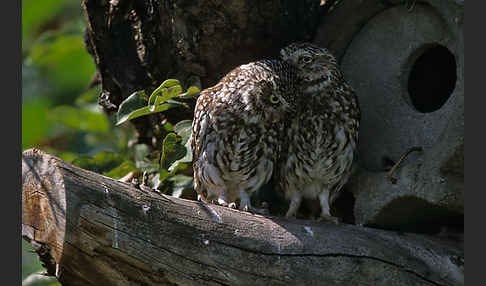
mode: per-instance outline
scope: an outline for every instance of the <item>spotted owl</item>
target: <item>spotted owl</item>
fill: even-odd
[[[321,210],[321,219],[338,222],[337,218],[331,216],[330,207],[351,174],[353,160],[356,156],[356,152],[360,114],[357,98],[352,88],[346,83],[342,73],[339,69],[335,58],[328,50],[309,43],[293,43],[282,49],[280,54],[282,59],[287,62],[298,70],[299,93],[301,99],[296,115],[286,128],[286,134],[282,140],[283,144],[275,173],[275,180],[279,189],[290,202],[286,217],[295,217],[303,198],[319,199]]]
[[[239,66],[222,78],[219,83],[202,91],[196,103],[192,125],[191,144],[193,155],[194,185],[199,198],[206,202],[216,201],[223,205],[235,206],[235,202],[239,199],[239,209],[254,212],[262,211],[251,206],[250,195],[271,179],[280,146],[280,141],[285,123],[297,109],[295,98],[296,69],[288,63],[278,60],[263,60]]]

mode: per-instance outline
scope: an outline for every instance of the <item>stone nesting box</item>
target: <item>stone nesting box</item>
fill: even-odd
[[[464,187],[464,74],[463,1],[369,1],[337,1],[323,21],[314,41],[318,45],[329,48],[337,57],[346,79],[356,91],[361,111],[358,170],[345,188],[354,195],[354,217],[357,224],[412,231],[434,232],[444,225],[463,225],[464,203],[463,199]],[[409,153],[393,174],[395,181],[390,180],[387,170],[395,163],[412,147],[421,147],[422,151]]]

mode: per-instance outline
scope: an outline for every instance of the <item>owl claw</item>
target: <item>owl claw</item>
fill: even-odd
[[[217,205],[225,206],[223,207],[228,207],[228,203],[224,200],[220,198],[220,200],[219,198],[216,202]]]
[[[269,213],[268,209],[264,208],[256,208],[248,205],[244,205],[240,210],[253,214],[266,215],[270,214]]]

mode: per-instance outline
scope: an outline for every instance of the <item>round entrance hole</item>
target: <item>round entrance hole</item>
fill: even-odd
[[[409,98],[408,102],[418,111],[423,113],[427,113],[435,111],[441,108],[446,102],[454,90],[457,78],[456,69],[456,63],[454,55],[445,47],[440,45],[433,45],[425,48],[422,53],[415,61],[411,67],[407,83],[407,87]]]

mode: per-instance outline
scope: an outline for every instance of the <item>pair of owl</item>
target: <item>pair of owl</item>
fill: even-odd
[[[309,43],[294,43],[282,48],[279,59],[258,61],[239,66],[230,72],[215,85],[202,91],[196,103],[192,125],[191,144],[193,155],[194,185],[199,198],[205,202],[216,201],[220,204],[233,208],[239,200],[239,209],[257,213],[262,211],[251,206],[250,196],[273,177],[278,192],[282,192],[290,203],[286,216],[295,217],[303,198],[319,199],[321,208],[321,219],[337,222],[337,218],[330,216],[330,206],[350,176],[357,143],[360,114],[356,96],[352,88],[346,83],[334,57],[328,50]]]

